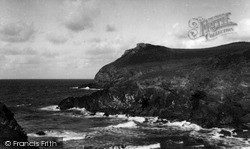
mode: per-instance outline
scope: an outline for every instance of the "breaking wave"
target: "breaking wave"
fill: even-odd
[[[137,126],[137,124],[133,121],[128,121],[130,122],[120,123],[122,124],[108,126],[108,127],[121,128],[136,128]]]
[[[77,132],[62,130],[64,131],[50,130],[48,131],[44,131],[45,133],[45,135],[40,135],[33,133],[28,134],[29,137],[62,137],[63,139],[63,141],[75,140],[79,140],[87,138],[86,137],[86,133],[77,133]]]
[[[39,109],[41,110],[46,111],[60,111],[59,107],[57,106],[59,105],[52,105],[48,106],[45,107]]]
[[[88,87],[80,88],[78,89],[87,90],[101,90],[103,89],[91,88],[87,86]]]

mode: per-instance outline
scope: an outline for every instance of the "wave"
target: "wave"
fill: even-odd
[[[146,121],[146,118],[144,117],[128,117],[129,122],[130,121],[134,121],[137,122],[142,123]]]
[[[127,119],[128,116],[124,114],[117,114],[115,115],[109,115],[110,118],[116,118]]]
[[[70,87],[70,89],[79,89],[79,87]]]
[[[84,118],[88,118],[101,117],[106,117],[104,115],[106,114],[103,112],[96,112],[95,115],[91,115],[91,112],[88,111],[84,108],[71,108],[67,110],[69,110],[78,111],[82,113],[80,114],[84,114],[82,115],[86,117]]]
[[[45,107],[39,109],[41,110],[46,111],[60,111],[59,107],[57,106],[59,105],[52,105],[48,106]]]
[[[87,86],[88,87],[80,88],[78,89],[87,90],[101,90],[103,89],[91,88]]]
[[[157,149],[160,148],[161,148],[160,143],[156,143],[156,144],[147,145],[137,146],[126,146],[125,149],[156,149],[157,147]]]
[[[147,118],[145,117],[141,117],[137,116],[135,117],[131,117],[124,115],[112,115],[108,117],[114,118],[118,118],[122,119],[127,120],[127,122],[116,125],[112,125],[107,127],[122,128],[136,128],[137,126],[136,122],[139,123],[143,123],[145,122]]]
[[[174,127],[172,128],[177,128],[184,131],[189,131],[193,130],[198,131],[202,129],[202,127],[196,124],[186,121],[176,121],[172,122],[168,121],[165,125],[164,123],[165,126]]]
[[[71,108],[65,111],[73,111],[69,113],[70,112],[66,112],[54,113],[54,115],[62,116],[66,117],[77,118],[84,118],[91,114],[92,113],[88,111],[84,108],[77,108],[73,107],[75,108]]]
[[[208,133],[202,133],[198,131],[193,131],[190,133],[190,137],[203,140],[203,141],[206,145],[215,146],[222,146],[230,148],[246,148],[250,149],[250,139],[246,138],[242,138],[233,136],[225,136],[224,134],[220,133],[223,130],[229,130],[226,128],[214,128],[210,129],[206,129],[212,131]]]
[[[38,135],[34,133],[26,134],[30,137],[60,137],[64,140],[62,141],[76,140],[80,140],[85,139],[87,135],[85,134],[87,133],[77,133],[77,132],[62,130],[64,131],[50,130],[48,131],[44,131],[45,133],[45,135]]]
[[[133,121],[141,123],[147,122],[148,123],[153,123],[157,121],[158,119],[158,117],[144,117],[136,116],[132,117],[134,116],[130,116],[123,114],[119,114],[115,115],[109,115],[109,118],[114,118],[125,119],[129,121]]]
[[[122,124],[108,126],[110,129],[110,127],[117,128],[136,128],[137,126],[137,124],[133,121],[128,121],[130,122],[120,123]]]
[[[27,106],[31,106],[31,104],[19,104],[21,105],[16,105],[16,107],[20,107]]]
[[[84,114],[86,114],[90,112],[88,111],[84,108],[81,108],[76,107],[68,109],[68,111],[78,111]]]
[[[158,119],[158,117],[142,117],[136,116],[134,117],[123,114],[111,115],[107,116],[102,112],[98,112],[93,115],[88,111],[84,108],[72,108],[68,110],[74,111],[78,111],[80,112],[60,113],[58,114],[69,114],[66,116],[89,118],[97,117],[101,117],[115,119],[120,119],[124,122],[118,124],[114,124],[103,128],[105,130],[109,132],[125,131],[124,133],[131,130],[132,131],[136,128],[143,129],[159,129],[164,131],[175,130],[179,131],[188,132],[189,136],[196,139],[203,140],[205,143],[205,147],[208,144],[212,146],[214,145],[225,146],[235,146],[245,148],[250,147],[250,139],[236,137],[237,134],[234,131],[234,129],[226,128],[213,128],[209,129],[203,128],[196,124],[186,121],[171,121],[164,119]],[[64,141],[78,139],[84,139],[87,135],[83,133],[77,133],[70,131],[47,131],[45,135],[52,137],[64,137]],[[50,111],[59,111],[56,104],[39,109]],[[230,133],[223,134],[222,130]],[[37,136],[39,135],[34,134]],[[141,147],[136,147],[139,148]]]
[[[89,113],[86,117],[85,115],[85,118],[95,118],[106,117],[104,112],[96,112],[95,115],[90,115]]]
[[[194,146],[197,147],[203,147],[208,145],[213,146],[221,146],[230,147],[234,146],[242,148],[249,148],[250,149],[250,139],[246,138],[235,137],[237,135],[234,131],[234,129],[228,128],[213,128],[209,129],[203,128],[200,126],[196,124],[186,121],[173,121],[175,122],[168,121],[164,119],[158,121],[157,117],[153,118],[141,117],[122,117],[129,121],[121,124],[108,126],[108,128],[130,128],[151,129],[156,129],[167,130],[171,129],[185,132],[189,132],[189,134],[191,138],[195,138],[199,140],[203,140],[204,144],[205,145]],[[228,134],[223,134],[222,130],[223,131],[225,131],[229,132],[229,136]],[[142,128],[139,124],[141,123],[148,124],[150,125],[142,125]]]
[[[75,89],[88,90],[102,90],[104,89],[92,88],[91,88],[87,86],[88,87],[70,87],[70,89]]]

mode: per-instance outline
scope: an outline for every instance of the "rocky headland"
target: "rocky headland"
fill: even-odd
[[[249,129],[250,117],[250,98],[249,94],[250,74],[250,43],[244,42],[238,42],[216,47],[201,49],[174,49],[161,46],[142,43],[138,44],[135,48],[126,50],[124,54],[115,61],[101,68],[96,75],[92,86],[104,89],[82,97],[72,97],[64,99],[59,103],[60,110],[64,110],[75,107],[84,108],[91,112],[105,112],[106,115],[113,114],[126,114],[136,116],[156,116],[170,120],[187,120],[198,124],[206,128],[215,127],[223,127],[227,126],[234,127],[239,133],[244,129]]]

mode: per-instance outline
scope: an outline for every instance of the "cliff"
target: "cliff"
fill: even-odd
[[[15,148],[22,149],[32,149],[36,147],[20,147],[12,146],[13,141],[22,142],[28,142],[28,138],[26,134],[22,128],[17,122],[14,118],[14,114],[2,103],[0,101],[0,134],[1,132],[0,139],[0,148],[4,148],[9,147],[5,145],[6,141],[10,141],[11,145],[10,148],[17,149]]]
[[[171,120],[175,119],[180,120],[188,120],[200,124],[205,127],[232,125],[238,128],[245,127],[250,121],[250,101],[249,97],[250,71],[250,43],[244,42],[238,42],[211,48],[199,49],[174,49],[155,45],[140,43],[135,48],[127,50],[122,56],[115,61],[103,67],[96,75],[94,81],[94,85],[105,89],[83,97],[73,98],[75,97],[68,98],[59,103],[59,107],[63,110],[73,107],[84,107],[88,110],[94,112],[101,111],[107,114],[125,113],[130,115],[157,116]]]

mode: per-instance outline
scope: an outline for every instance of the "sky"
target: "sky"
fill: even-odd
[[[237,41],[250,41],[250,1],[246,0],[144,0],[0,0],[0,79],[92,79],[101,67],[117,59],[128,49],[134,48],[137,43],[148,43],[166,46],[172,48],[199,48],[210,47]],[[208,18],[231,11],[230,20],[238,24],[233,32],[209,41],[204,38],[200,38],[193,40],[188,37],[188,32],[191,28],[187,25],[190,19],[199,17]]]

